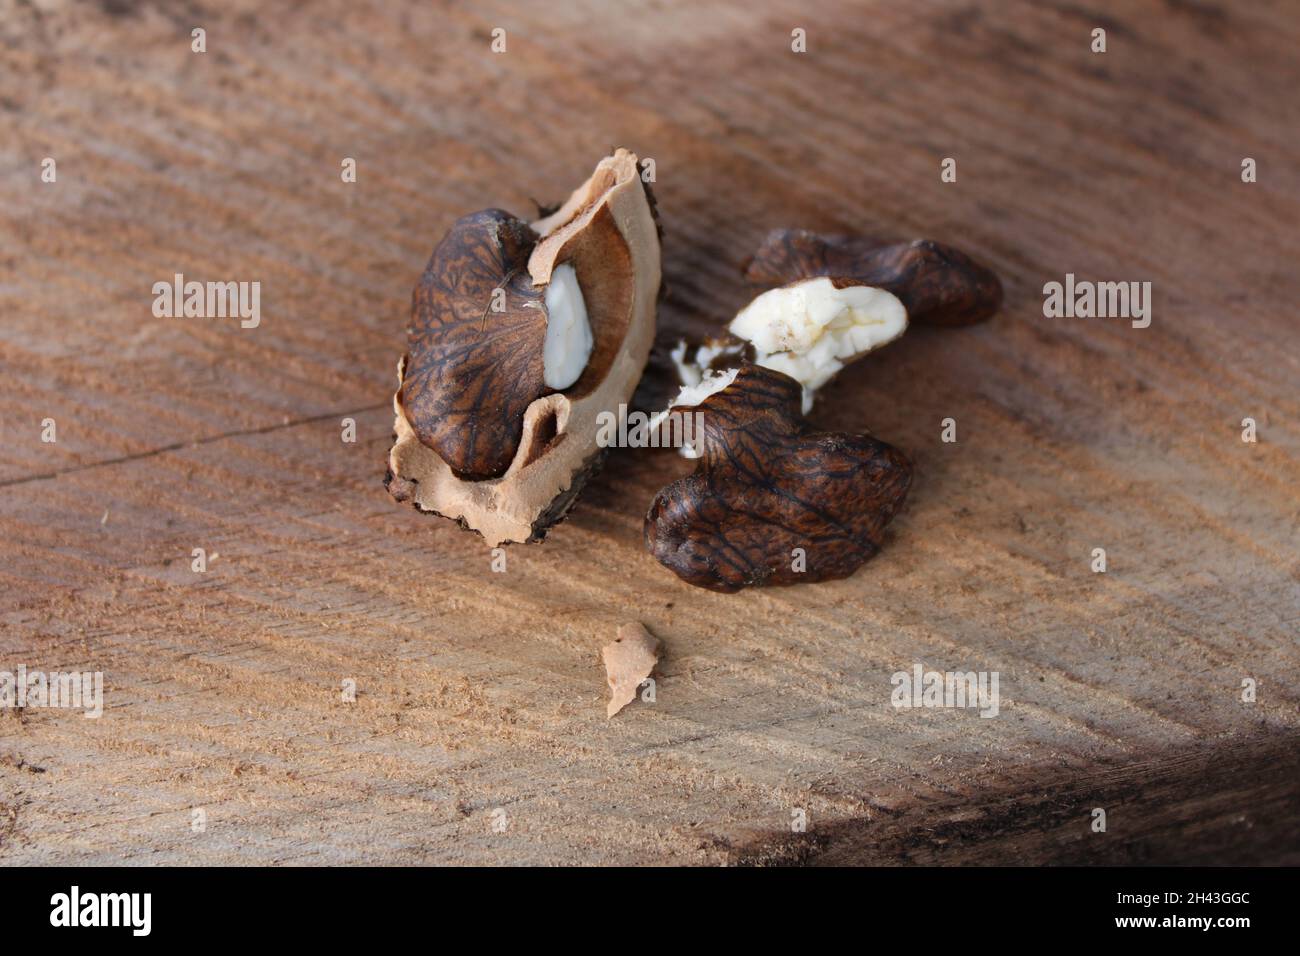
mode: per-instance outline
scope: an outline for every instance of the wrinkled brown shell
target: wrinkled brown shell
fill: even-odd
[[[912,465],[898,449],[868,436],[815,431],[801,416],[801,386],[777,371],[746,363],[730,386],[706,399],[700,406],[675,409],[680,413],[703,412],[702,458],[695,472],[666,486],[654,499],[644,523],[646,549],[688,584],[727,593],[754,585],[786,585],[847,577],[880,550],[885,528],[904,501],[911,481]],[[793,549],[805,550],[806,571],[794,571]]]
[[[538,237],[528,224],[495,208],[466,216],[454,224],[436,248],[414,292],[402,398],[417,436],[449,465],[457,477],[471,481],[497,477],[508,468],[519,446],[526,408],[547,391],[543,381],[543,345],[548,324],[542,289],[534,287],[526,264]],[[495,312],[492,307],[496,289],[501,289],[502,308]]]
[[[997,275],[955,248],[929,240],[883,246],[871,239],[847,237],[827,237],[802,230],[773,230],[749,262],[744,273],[749,281],[760,284],[784,285],[807,278],[823,276],[886,289],[901,300],[911,321],[947,326],[962,326],[984,321],[997,312],[1002,300],[1002,287]]]

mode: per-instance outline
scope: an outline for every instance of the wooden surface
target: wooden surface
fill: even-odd
[[[1294,3],[736,3],[309,3],[0,3],[0,666],[105,672],[105,716],[36,709],[0,712],[0,863],[139,863],[1299,862],[1300,374],[1295,317],[1300,211],[1300,11]],[[409,292],[438,235],[463,212],[562,198],[615,143],[655,158],[669,290],[642,402],[667,388],[666,345],[714,328],[750,298],[739,268],[769,228],[787,226],[953,242],[996,268],[1008,290],[1003,314],[977,329],[916,329],[826,390],[815,419],[826,428],[869,429],[914,457],[918,478],[882,555],[847,581],[723,596],[685,587],[642,550],[641,519],[654,493],[686,467],[668,451],[617,453],[544,546],[511,547],[504,575],[476,537],[390,501],[381,485]],[[999,671],[1001,714],[892,708],[890,675],[918,661],[928,669]],[[1154,283],[1154,322],[1043,318],[1041,286],[1065,275]],[[606,721],[599,648],[634,618],[663,640],[656,697]],[[261,281],[263,322],[153,318],[151,285],[178,272],[191,279]],[[214,556],[206,574],[189,569],[195,547]],[[1107,833],[1090,832],[1092,807],[1108,809]],[[957,158],[958,182],[940,183],[942,158]],[[208,53],[189,51],[194,26],[207,29]],[[790,52],[792,28],[807,29],[808,53]],[[1108,573],[1090,572],[1092,548],[1107,549]],[[1240,181],[1242,157],[1258,161],[1258,183]],[[39,181],[43,157],[57,159],[57,183]],[[342,158],[357,159],[358,182],[340,182]],[[1259,442],[1240,441],[1245,416],[1258,420]],[[1096,26],[1107,28],[1107,53],[1088,50]],[[496,26],[507,29],[507,53],[489,51]],[[1239,698],[1244,677],[1259,682],[1255,704]],[[57,444],[40,441],[44,418],[57,420]],[[939,440],[945,417],[957,420],[958,442]],[[357,420],[356,444],[339,440],[346,416]],[[791,833],[792,810],[807,811],[808,832]]]

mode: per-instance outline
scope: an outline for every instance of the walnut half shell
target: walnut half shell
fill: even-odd
[[[415,291],[407,352],[398,367],[400,385],[394,399],[396,440],[389,455],[386,485],[395,498],[479,532],[492,545],[540,540],[550,526],[566,514],[586,479],[598,466],[604,450],[597,442],[598,416],[629,401],[644,369],[654,337],[656,304],[661,282],[659,231],[653,203],[634,154],[621,148],[598,164],[593,174],[555,212],[529,224],[493,209],[458,220],[435,251]],[[576,381],[558,392],[543,382],[542,355],[547,319],[544,292],[561,265],[573,268],[591,328],[590,356]]]

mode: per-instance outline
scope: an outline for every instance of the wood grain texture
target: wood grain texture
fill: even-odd
[[[497,3],[35,3],[0,0],[0,666],[105,672],[105,716],[36,709],[0,712],[0,863],[562,863],[1195,861],[1299,862],[1300,621],[1300,367],[1293,304],[1300,299],[1299,13],[1287,2],[715,4]],[[713,331],[750,298],[741,267],[772,227],[950,242],[994,268],[1006,285],[1003,312],[981,327],[914,330],[828,387],[812,420],[826,430],[871,432],[915,461],[915,482],[880,556],[845,581],[722,596],[685,586],[642,549],[642,516],[656,491],[690,468],[668,451],[616,453],[544,546],[512,547],[500,574],[477,538],[393,503],[380,485],[411,289],[438,236],[467,211],[558,200],[616,143],[655,159],[668,291],[642,402],[666,395],[672,341]],[[1065,275],[1154,283],[1154,322],[1043,318],[1041,286]],[[926,669],[1000,672],[1001,714],[892,708],[890,675],[920,662]],[[606,721],[599,649],[633,618],[662,640],[656,697]],[[262,322],[153,318],[151,288],[173,277],[262,282]],[[1088,831],[1093,806],[1108,807],[1108,833]],[[1107,548],[1108,573],[1090,573],[1092,548]],[[1242,157],[1258,160],[1259,182],[1240,182]],[[958,182],[940,183],[942,158],[958,159]],[[790,53],[792,28],[807,29],[808,53]],[[208,53],[189,51],[193,27],[207,29]],[[1095,26],[1108,30],[1108,52],[1088,51]],[[1239,440],[1245,416],[1258,420],[1258,444]],[[206,574],[189,570],[194,547],[212,556]],[[358,182],[340,182],[342,158],[357,159]],[[39,181],[45,156],[57,159],[58,183]],[[507,53],[490,52],[492,28],[507,29]],[[1240,701],[1242,678],[1258,680],[1258,702]],[[343,416],[357,420],[357,443],[339,440]],[[807,811],[808,833],[789,833],[794,808]],[[40,442],[45,417],[58,421],[57,444]],[[193,807],[207,810],[207,832],[191,831]],[[946,417],[957,420],[958,442],[939,440]]]

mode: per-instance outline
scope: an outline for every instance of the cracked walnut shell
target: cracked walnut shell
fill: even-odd
[[[568,511],[588,476],[598,468],[604,449],[597,444],[598,416],[628,402],[641,376],[653,341],[661,272],[659,231],[652,197],[640,176],[636,155],[619,148],[554,212],[528,224],[500,210],[487,210],[458,220],[435,250],[414,294],[407,353],[399,364],[399,387],[394,398],[396,440],[389,454],[387,486],[394,497],[480,533],[490,545],[538,540]],[[549,361],[548,323],[561,306],[571,310],[576,299],[586,335],[572,337],[586,352],[567,362],[566,387],[558,388]],[[568,269],[563,295],[550,296]]]

